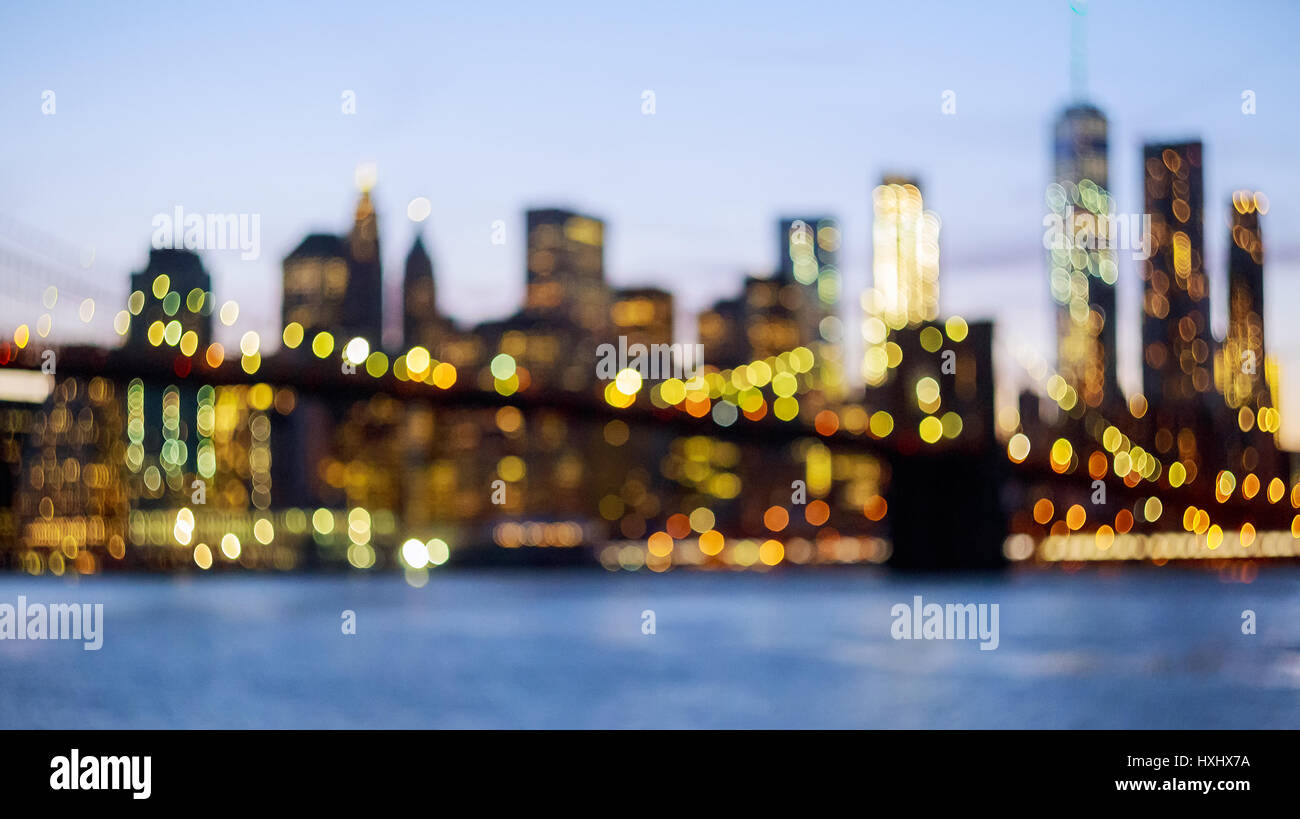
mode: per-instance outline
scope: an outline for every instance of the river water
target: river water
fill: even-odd
[[[1027,572],[951,579],[893,574],[881,569],[759,574],[674,573],[653,575],[580,570],[435,573],[418,589],[396,575],[303,576],[295,575],[0,577],[0,605],[72,602],[103,603],[102,649],[87,652],[80,641],[0,639],[0,728],[1300,728],[1300,569],[1263,569],[1251,583],[1232,582],[1211,572],[1147,567],[1108,573]],[[983,652],[976,640],[895,640],[891,610],[920,596],[925,603],[998,604],[998,648]],[[1243,634],[1243,611],[1254,611],[1256,634]],[[356,634],[343,634],[344,611],[354,612]]]

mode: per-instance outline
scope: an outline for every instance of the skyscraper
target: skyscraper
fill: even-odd
[[[370,195],[370,186],[363,181],[353,226],[347,241],[349,256],[349,275],[343,313],[342,331],[344,336],[360,336],[366,338],[374,349],[380,347],[382,331],[382,272],[377,217]]]
[[[598,333],[606,329],[608,316],[608,292],[605,285],[603,263],[604,225],[601,220],[560,209],[544,209],[527,211],[527,270],[525,312],[534,317],[572,322],[586,332]]]
[[[374,179],[373,171],[362,167],[357,174],[357,184],[361,191],[352,228],[346,237],[318,233],[307,236],[283,261],[282,321],[285,326],[295,322],[301,326],[308,338],[321,331],[329,332],[342,342],[359,335],[369,341],[372,349],[380,347],[382,339],[382,272],[377,217],[370,194]]]
[[[137,349],[152,347],[176,347],[188,356],[207,346],[211,340],[211,315],[214,307],[210,276],[205,270],[198,255],[189,250],[151,249],[146,269],[131,275],[131,293],[128,304],[133,315],[127,345]]]
[[[841,239],[837,222],[828,216],[780,220],[778,228],[779,248],[777,278],[782,285],[791,284],[801,285],[785,300],[792,303],[794,311],[800,318],[802,343],[813,344],[823,340],[823,319],[835,315],[840,293],[840,277],[837,260]]]
[[[418,234],[406,259],[403,283],[403,343],[408,349],[418,345],[438,356],[440,347],[446,336],[447,323],[438,312],[433,264],[420,236]]]
[[[707,364],[721,368],[728,368],[748,363],[749,353],[745,325],[745,300],[743,296],[717,301],[707,310],[700,313],[697,319],[697,332],[699,340],[703,347],[703,359]]]
[[[1193,405],[1211,389],[1212,338],[1210,332],[1209,280],[1204,267],[1202,149],[1201,142],[1147,144],[1144,149],[1144,173],[1145,209],[1151,220],[1152,257],[1142,262],[1143,296],[1143,384],[1146,397],[1155,408]]]
[[[340,237],[330,234],[310,234],[282,262],[283,277],[282,318],[285,326],[295,322],[303,327],[309,338],[319,331],[340,332],[343,323],[349,276],[349,263],[346,245]]]
[[[1233,193],[1229,217],[1228,256],[1228,329],[1216,356],[1214,371],[1215,381],[1227,407],[1236,411],[1235,430],[1221,439],[1221,454],[1229,469],[1240,467],[1248,472],[1284,476],[1290,471],[1287,457],[1280,452],[1275,439],[1281,416],[1277,410],[1278,364],[1267,355],[1264,343],[1264,242],[1260,229],[1260,216],[1268,212],[1268,197],[1258,191],[1240,190]]]
[[[806,338],[807,323],[799,321],[801,314],[796,305],[792,305],[792,300],[797,297],[799,284],[783,283],[780,277],[766,278],[747,276],[743,284],[743,300],[742,331],[745,344],[744,359],[763,359],[787,352],[803,344]]]
[[[924,210],[921,193],[914,181],[888,176],[873,192],[873,287],[863,294],[865,351],[862,374],[869,387],[883,384],[891,364],[887,343],[889,332],[938,318],[939,311],[939,285],[938,276],[940,219],[932,212]]]
[[[662,345],[672,344],[674,319],[674,301],[672,293],[662,289],[641,287],[643,288],[625,288],[614,290],[611,297],[610,320],[614,332],[627,337],[627,344]]]
[[[1049,244],[1050,291],[1056,306],[1057,372],[1089,407],[1119,398],[1116,362],[1116,285],[1118,270],[1111,248],[1110,226],[1113,203],[1108,193],[1107,121],[1097,108],[1080,102],[1065,109],[1055,123],[1053,182],[1047,191],[1048,220],[1060,226],[1059,240]]]
[[[1245,406],[1255,409],[1272,405],[1264,375],[1264,241],[1260,234],[1259,215],[1268,211],[1268,199],[1261,192],[1237,191],[1232,196],[1231,223],[1228,248],[1228,331],[1223,340],[1223,354],[1219,387],[1228,406],[1234,409]]]
[[[779,266],[774,280],[780,289],[777,301],[798,326],[798,344],[807,346],[814,351],[819,385],[827,394],[836,395],[842,393],[843,381],[841,351],[842,324],[838,315],[841,281],[837,260],[841,239],[839,227],[833,218],[822,216],[780,220],[778,227]],[[788,348],[768,354],[785,352]]]

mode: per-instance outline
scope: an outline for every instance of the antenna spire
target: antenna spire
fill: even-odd
[[[1071,95],[1075,101],[1083,101],[1086,96],[1086,37],[1085,20],[1087,13],[1087,0],[1072,0],[1070,6],[1072,12],[1071,21],[1071,36],[1070,79]]]

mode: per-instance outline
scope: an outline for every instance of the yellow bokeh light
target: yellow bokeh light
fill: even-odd
[[[960,343],[966,339],[969,331],[969,327],[965,319],[960,316],[955,315],[948,318],[945,324],[945,329],[948,336],[952,341]]]
[[[405,358],[407,371],[412,378],[419,378],[429,368],[431,361],[431,357],[429,351],[423,347],[419,346],[415,346],[408,351]]]
[[[1086,521],[1086,512],[1082,506],[1078,504],[1074,504],[1066,512],[1065,520],[1068,527],[1072,530],[1077,530],[1081,528]]]
[[[432,374],[434,385],[441,389],[447,389],[456,383],[457,376],[457,372],[454,366],[446,362],[443,362],[434,367]]]
[[[295,349],[300,346],[304,338],[304,328],[297,322],[290,322],[284,329],[282,335],[282,340],[286,348],[291,349]]]
[[[334,340],[332,335],[327,331],[321,331],[313,338],[312,345],[312,351],[318,358],[323,359],[330,355],[334,348]]]
[[[1154,522],[1160,519],[1163,509],[1163,505],[1159,498],[1153,496],[1148,498],[1144,505],[1144,516],[1148,522]]]
[[[942,435],[943,431],[943,427],[941,421],[937,418],[933,416],[927,416],[919,423],[919,433],[922,440],[927,443],[936,443]]]
[[[874,437],[881,438],[887,437],[892,431],[894,426],[894,422],[892,417],[887,411],[878,411],[872,415],[869,424],[869,428],[870,432]]]
[[[776,540],[770,539],[763,542],[759,548],[758,556],[760,561],[768,566],[775,566],[783,560],[785,552],[783,544]]]
[[[219,318],[222,323],[227,326],[231,326],[237,321],[239,313],[239,308],[237,303],[233,301],[226,301],[219,310]]]
[[[512,455],[503,457],[498,461],[497,472],[500,477],[508,482],[516,482],[522,479],[526,473],[526,467],[524,462],[521,458]]]
[[[1069,440],[1065,438],[1058,438],[1053,444],[1050,451],[1050,459],[1053,470],[1059,473],[1065,472],[1069,467],[1073,458],[1073,447]]]
[[[689,514],[689,522],[691,529],[699,533],[703,533],[713,528],[716,522],[714,513],[709,509],[705,507],[698,507]]]
[[[1016,463],[1021,463],[1028,457],[1030,450],[1030,439],[1022,433],[1015,433],[1008,442],[1007,450],[1009,458]]]
[[[355,366],[361,365],[367,358],[370,354],[370,348],[369,343],[365,338],[359,337],[354,337],[345,345],[342,354],[345,361]]]
[[[642,383],[642,378],[639,372],[630,368],[626,368],[618,372],[614,382],[617,390],[625,395],[630,396],[634,395],[641,389]]]

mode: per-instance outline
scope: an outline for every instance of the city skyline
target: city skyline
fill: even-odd
[[[296,798],[328,762],[296,752],[307,730],[683,730],[1119,731],[1024,769],[975,747],[954,780],[917,753],[876,755],[893,792],[935,786],[1014,798],[1172,791],[1230,800],[1273,792],[1284,755],[1240,731],[1300,724],[1300,321],[1300,171],[1295,0],[826,1],[795,6],[775,0],[442,3],[413,0],[124,4],[17,0],[0,11],[0,488],[0,724],[46,741],[10,753],[20,787],[46,799],[189,800],[211,786],[245,801],[255,784]],[[268,773],[212,771],[174,730],[275,730],[290,740],[259,749]],[[314,790],[379,803],[411,786],[383,753]],[[1233,747],[1192,752],[1169,729],[1217,730]],[[565,766],[525,761],[525,781],[565,782]],[[768,758],[736,769],[761,791]],[[1134,729],[1165,732],[1135,751]]]
[[[375,169],[368,164],[357,168],[357,184],[358,198],[355,210],[355,223],[349,230],[338,234],[313,233],[304,238],[295,249],[284,257],[284,283],[281,289],[281,320],[268,332],[262,332],[266,351],[273,351],[281,345],[279,336],[289,322],[307,315],[313,315],[312,321],[303,320],[308,336],[313,332],[312,328],[329,329],[338,335],[340,343],[357,334],[371,342],[371,349],[381,349],[400,353],[411,346],[412,321],[440,327],[436,335],[446,338],[455,335],[465,338],[482,337],[485,330],[489,339],[494,332],[505,332],[513,321],[530,316],[548,322],[564,319],[576,306],[556,314],[536,304],[537,298],[526,294],[513,313],[500,320],[468,322],[460,316],[451,315],[439,305],[431,312],[421,312],[436,303],[433,290],[425,294],[410,291],[411,264],[416,264],[419,275],[427,276],[435,290],[443,290],[445,286],[445,270],[441,278],[434,272],[438,266],[435,258],[430,258],[426,249],[424,225],[414,217],[400,222],[414,225],[414,239],[406,253],[403,278],[400,289],[394,289],[392,272],[380,279],[381,269],[378,250],[380,243],[381,223],[371,198],[375,181]],[[865,308],[869,302],[868,297],[882,286],[887,288],[900,286],[890,284],[888,277],[894,261],[887,259],[886,267],[881,268],[881,257],[877,258],[871,287],[858,294],[861,298],[854,298],[854,293],[841,293],[835,262],[836,252],[831,252],[822,262],[822,274],[814,265],[810,281],[803,281],[795,271],[799,266],[797,248],[800,243],[797,235],[801,230],[812,236],[822,236],[824,230],[828,229],[834,232],[834,251],[838,251],[841,235],[838,223],[832,216],[803,219],[778,218],[777,223],[779,228],[776,258],[768,270],[749,277],[738,291],[731,294],[735,299],[748,300],[751,286],[778,287],[784,282],[792,284],[801,283],[811,285],[808,292],[817,293],[824,283],[824,271],[829,268],[833,281],[834,296],[831,300],[833,310],[834,302],[848,303],[849,309],[839,314],[856,312],[853,308],[859,303]],[[614,299],[620,294],[657,293],[668,299],[667,311],[670,321],[675,318],[675,327],[665,327],[653,334],[656,339],[668,342],[684,343],[680,330],[683,323],[701,322],[699,330],[702,334],[706,318],[715,310],[733,302],[725,299],[715,302],[710,309],[692,313],[674,315],[673,303],[681,294],[656,288],[640,287],[617,287],[604,280],[604,236],[608,225],[602,220],[573,212],[551,208],[541,208],[525,211],[526,220],[531,227],[535,219],[543,220],[573,218],[590,223],[596,232],[595,242],[599,246],[600,256],[596,262],[597,287]],[[829,354],[839,359],[834,363],[840,382],[846,372],[849,376],[846,383],[854,390],[860,388],[870,357],[870,340],[866,344],[863,353],[867,359],[853,356],[853,337],[838,339],[833,343],[827,341],[814,315],[814,325],[808,330],[799,330],[791,337],[773,345],[765,352],[761,346],[751,351],[739,348],[738,357],[724,354],[719,362],[716,354],[708,357],[707,364],[724,368],[754,357],[776,354],[782,349],[791,349],[797,344],[813,346],[818,352],[819,361]],[[341,304],[351,305],[348,313],[337,313],[338,307],[328,309],[323,313],[319,312],[320,304],[308,303],[292,308],[300,299],[294,292],[292,282],[296,276],[292,271],[296,261],[303,253],[331,255],[336,256],[340,269],[348,272],[338,281],[345,286],[347,292],[337,294]],[[903,326],[920,319],[931,320],[942,317],[936,311],[939,291],[939,279],[947,278],[937,274],[943,268],[932,259],[925,275],[932,291],[927,291],[927,306],[924,311],[916,314],[910,321],[891,318],[893,309],[882,303],[875,303],[861,314],[869,319],[876,315],[885,319],[892,326]],[[222,253],[201,247],[191,252],[183,250],[162,250],[163,254],[173,254],[183,267],[198,263],[203,282],[190,282],[212,290],[218,304],[228,301],[218,290],[207,270],[205,260]],[[253,328],[247,318],[245,305],[237,303],[236,313],[241,318],[228,322],[224,320],[201,331],[197,341],[200,346],[206,346],[209,337],[216,339],[221,335],[222,325],[236,325],[228,328],[228,347],[236,347],[236,337]],[[131,288],[138,295],[147,290],[154,275],[149,273],[155,266],[159,251],[157,247],[150,252],[149,264],[141,266],[141,271],[130,273]],[[1068,383],[1076,384],[1068,369],[1058,366],[1065,347],[1055,351],[1049,348],[1030,353],[1029,358],[1040,360],[1063,375]],[[140,321],[130,321],[132,329],[128,343],[138,346],[145,344],[144,330],[150,322],[144,320],[148,315],[161,309],[161,300],[146,309]],[[1207,393],[1207,398],[1212,402],[1223,400],[1223,384],[1216,384],[1211,388],[1210,380],[1220,377],[1217,370],[1211,375],[1208,368],[1215,362],[1205,361],[1207,377],[1197,389]],[[998,380],[999,389],[1003,394],[999,403],[1002,408],[1007,407],[1006,385],[1016,380],[1019,370],[1013,366],[1010,376],[1006,372],[1005,355],[997,363],[1003,368]],[[1222,345],[1230,342],[1239,345],[1241,341],[1231,338],[1236,331],[1231,325],[1226,332],[1211,337],[1207,328],[1203,329],[1216,356]],[[915,180],[900,177],[884,176],[884,186],[878,187],[874,195],[878,197],[881,191],[891,188],[901,192],[904,185],[912,185]],[[1234,191],[1228,210],[1235,230],[1242,229],[1238,225],[1242,217],[1242,211],[1238,201],[1243,191]],[[1260,373],[1258,380],[1263,402],[1269,403],[1268,389],[1263,384],[1265,357],[1257,339],[1253,348],[1259,350]],[[932,211],[925,209],[925,218],[933,223],[925,240],[933,246],[938,234],[938,221]],[[530,283],[536,279],[530,249],[522,261],[524,277]],[[1153,152],[1157,155],[1170,145],[1158,143],[1142,146],[1149,163]],[[1259,213],[1252,211],[1249,216],[1252,233],[1257,243],[1259,236]],[[1111,366],[1116,362],[1108,358],[1105,363],[1104,380],[1111,384],[1115,376]],[[70,326],[75,328],[75,324],[69,322],[61,325],[64,332],[58,335],[66,342],[77,337],[76,329],[70,335],[66,331]],[[137,312],[133,295],[123,306],[119,319],[128,312]],[[803,327],[808,320],[802,312],[796,311],[789,316],[796,320],[796,327]],[[211,242],[213,224],[220,225],[220,214],[214,223],[212,214],[208,214],[207,241]],[[880,200],[877,199],[876,228],[877,234],[875,245],[880,245]],[[1195,195],[1197,199],[1194,206],[1199,220],[1203,205],[1200,199],[1202,195],[1198,186]],[[178,343],[173,339],[163,340],[160,332],[158,339],[149,339],[152,346]],[[1266,275],[1260,278],[1261,269],[1257,267],[1254,280],[1256,287],[1270,278]],[[1125,398],[1145,394],[1143,388],[1125,390]],[[180,229],[176,227],[174,233],[177,248],[184,248]],[[1241,247],[1234,247],[1234,265],[1239,268]],[[1239,287],[1240,271],[1230,281],[1234,290]],[[1120,313],[1117,323],[1123,328],[1128,317]],[[1190,143],[1200,157],[1203,146],[1199,143]],[[1228,398],[1231,406],[1241,405],[1241,398]],[[604,314],[607,308],[592,304],[590,308]],[[1205,241],[1199,234],[1193,241],[1197,248]],[[1143,328],[1151,322],[1150,316],[1140,318]],[[235,236],[233,231],[229,248],[236,249]],[[1062,117],[1068,117],[1077,107],[1063,111]],[[1118,363],[1120,370],[1125,367],[1122,352]],[[1043,395],[1041,384],[1030,389]],[[407,210],[408,216],[413,213],[416,203],[412,203]],[[1269,379],[1276,390],[1277,373]],[[1011,394],[1011,401],[1019,403],[1019,394]],[[1261,306],[1258,301],[1251,304],[1251,309],[1258,310]],[[180,225],[181,213],[178,207],[175,221]],[[820,226],[816,231],[809,230],[808,223]],[[424,306],[412,314],[412,304]],[[728,332],[734,336],[738,328],[729,327]],[[167,267],[176,261],[164,262],[159,269]],[[571,368],[576,376],[584,367]],[[36,324],[31,321],[22,323],[36,329]],[[356,319],[358,309],[367,317]],[[154,245],[158,244],[158,232],[154,231]],[[774,289],[767,299],[777,299]],[[861,374],[857,372],[859,361],[863,361]],[[106,317],[113,315],[113,310],[101,314]],[[419,326],[417,332],[432,332]],[[354,318],[339,321],[345,314]],[[1044,311],[1050,314],[1052,308],[1049,304]],[[1152,211],[1152,207],[1149,203],[1143,210]],[[1114,322],[1110,322],[1110,331],[1114,333]],[[1273,367],[1274,359],[1270,357],[1267,362]],[[1285,380],[1281,380],[1281,387],[1290,383]],[[587,340],[579,346],[591,346]],[[528,245],[532,244],[530,227]],[[181,270],[183,276],[194,275]],[[208,314],[213,313],[213,307],[209,305]],[[1259,246],[1250,252],[1259,253]],[[867,379],[869,388],[874,381]],[[604,322],[608,322],[610,316],[605,316]],[[302,336],[301,326],[297,335]],[[904,264],[916,264],[915,260]],[[1149,371],[1145,379],[1151,379]],[[1145,392],[1151,392],[1148,384]],[[1286,445],[1284,435],[1281,444]],[[836,333],[844,332],[837,327]],[[744,314],[752,321],[754,317]],[[172,244],[163,244],[168,249]],[[910,273],[911,278],[919,273]],[[382,304],[375,302],[376,296]],[[182,290],[190,289],[187,284]],[[684,335],[689,338],[690,330]],[[359,262],[358,256],[365,257]],[[376,292],[376,282],[380,283]],[[75,292],[68,295],[78,296]],[[535,285],[529,284],[529,290]],[[1262,298],[1262,294],[1253,297]],[[696,338],[702,337],[698,332]]]
[[[92,28],[122,29],[119,18],[88,15],[69,25],[88,49],[39,82],[42,59],[25,41],[11,54],[20,61],[0,100],[9,117],[41,117],[37,86],[59,92],[57,114],[15,136],[14,151],[0,162],[0,174],[13,196],[0,211],[96,254],[93,270],[116,287],[119,275],[142,267],[149,220],[181,203],[189,210],[262,214],[262,255],[242,262],[237,254],[204,254],[220,292],[238,300],[263,335],[273,332],[279,316],[261,306],[278,299],[279,261],[308,233],[334,230],[350,216],[350,170],[360,161],[377,161],[376,211],[383,222],[386,304],[399,293],[402,263],[414,232],[402,215],[412,197],[428,196],[433,210],[422,234],[438,271],[442,310],[466,324],[508,316],[523,299],[519,242],[492,245],[493,224],[504,220],[508,237],[521,237],[526,207],[552,204],[601,215],[607,222],[607,277],[614,286],[657,286],[677,295],[679,336],[694,331],[688,316],[738,292],[745,274],[770,274],[770,225],[784,214],[831,214],[843,226],[841,313],[854,362],[861,312],[851,296],[871,284],[870,191],[882,176],[901,171],[922,181],[928,207],[943,219],[943,312],[997,320],[1000,344],[1028,343],[1052,361],[1055,348],[1041,241],[1044,190],[1052,178],[1052,122],[1073,99],[1069,45],[1073,14],[1065,3],[1017,10],[944,6],[944,15],[892,8],[891,25],[934,32],[931,48],[909,39],[906,55],[915,68],[882,85],[865,80],[903,46],[875,36],[866,51],[819,30],[828,47],[809,48],[810,22],[772,6],[753,9],[742,36],[721,37],[722,11],[692,9],[692,34],[671,41],[684,57],[669,71],[654,45],[665,35],[665,17],[615,9],[559,29],[517,8],[496,14],[472,10],[432,31],[415,19],[398,34],[381,22],[407,11],[400,5],[374,8],[375,24],[408,50],[340,39],[342,7],[319,8],[319,34],[349,65],[315,71],[310,85],[265,75],[230,97],[219,92],[233,77],[204,67],[232,47],[210,38],[197,56],[179,52],[163,38],[120,31],[129,52],[176,60],[191,69],[174,77],[142,76],[130,61],[96,52]],[[1267,217],[1269,347],[1283,363],[1300,359],[1300,337],[1276,312],[1300,293],[1300,213],[1284,194],[1300,185],[1300,171],[1285,142],[1297,117],[1276,67],[1288,54],[1272,19],[1296,14],[1281,3],[1247,15],[1207,3],[1130,9],[1095,1],[1087,8],[1082,97],[1102,110],[1110,124],[1110,182],[1120,210],[1140,211],[1141,149],[1146,142],[1198,136],[1206,146],[1206,245],[1214,333],[1226,332],[1226,205],[1231,193],[1243,187],[1271,192],[1275,207]],[[606,34],[581,41],[618,69],[578,101],[517,69],[539,51],[529,32],[564,41],[594,30]],[[1132,262],[1120,258],[1118,287],[1120,383],[1128,393],[1140,388],[1140,285]],[[842,127],[818,127],[817,152],[801,151],[791,118],[775,117],[759,132],[745,126],[783,99],[807,100],[812,120]],[[157,163],[171,172],[127,190],[117,184],[103,207],[85,200],[102,168]],[[752,73],[763,47],[800,58],[820,83]],[[1204,54],[1251,53],[1250,62],[1189,60],[1157,97],[1147,89],[1178,51],[1175,42]],[[428,57],[482,69],[481,80],[447,84],[460,70],[425,75],[414,56],[422,42],[443,44]],[[140,144],[129,126],[145,105],[177,129],[178,139]],[[546,57],[545,76],[570,81],[582,75],[581,59]],[[247,38],[279,38],[289,21],[275,10]],[[881,21],[877,12],[828,4],[828,17]],[[1283,408],[1300,407],[1300,379],[1284,379]],[[183,82],[193,92],[133,95],[153,85]],[[720,142],[701,143],[685,123],[705,124]],[[684,84],[688,67],[705,70],[713,85]],[[316,59],[289,38],[282,58]],[[1157,22],[1170,30],[1164,41],[1137,37]],[[1257,114],[1242,114],[1244,88],[1258,95]],[[343,92],[355,93],[356,116],[340,113]],[[655,91],[655,114],[642,114],[644,90]],[[955,90],[955,115],[943,114],[944,91]],[[14,12],[15,33],[40,23]],[[999,384],[1004,406],[1021,383]],[[256,131],[257,153],[236,149]],[[1296,446],[1300,426],[1292,421],[1283,433]],[[118,82],[111,94],[93,93],[109,77]],[[384,320],[392,333],[401,319],[390,310]],[[103,136],[92,145],[78,138],[91,130]],[[734,74],[747,82],[719,89]],[[233,139],[217,151],[218,133]],[[729,139],[741,150],[719,151]]]

